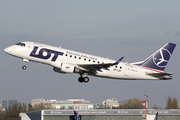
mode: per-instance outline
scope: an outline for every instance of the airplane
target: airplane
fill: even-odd
[[[138,62],[133,63],[121,62],[124,57],[122,57],[118,60],[117,61],[106,58],[96,56],[87,54],[66,49],[59,47],[52,46],[35,42],[26,41],[24,42],[20,42],[16,44],[6,48],[4,50],[6,53],[16,57],[20,58],[24,61],[25,65],[21,67],[24,71],[27,67],[26,66],[29,61],[37,62],[40,63],[52,66],[54,71],[62,74],[71,73],[69,74],[76,73],[80,75],[79,79],[77,80],[81,83],[85,83],[89,82],[89,78],[88,75],[94,76],[102,78],[120,79],[127,80],[167,80],[172,79],[172,73],[170,73],[164,72],[164,70],[169,61],[172,54],[176,45],[177,44],[172,43],[168,43],[166,44],[146,59],[144,61]]]
[[[74,111],[74,119],[76,120],[80,120],[80,118],[78,114],[78,112]]]

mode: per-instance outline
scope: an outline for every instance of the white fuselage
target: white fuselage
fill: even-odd
[[[62,63],[66,64],[70,64],[79,70],[83,71],[83,67],[82,69],[79,65],[100,64],[113,63],[117,61],[113,60],[96,56],[91,55],[78,52],[61,48],[33,42],[22,42],[26,44],[23,46],[13,45],[5,49],[5,52],[16,57],[22,58],[24,62],[25,61],[32,61],[49,65],[53,67],[58,68],[60,69]],[[96,69],[92,72],[88,73],[85,69],[84,72],[90,75],[101,77],[117,79],[136,80],[148,79],[157,80],[157,78],[152,76],[147,75],[146,73],[154,73],[154,71],[148,70],[136,65],[121,62],[117,65],[110,66],[108,69],[101,68],[100,70],[96,70]],[[79,71],[75,72],[78,73],[78,72]]]

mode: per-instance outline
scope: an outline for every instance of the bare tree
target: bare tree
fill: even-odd
[[[166,103],[166,109],[172,109],[172,100],[170,96],[169,95]]]
[[[174,96],[172,103],[172,109],[178,109],[178,102],[176,98]]]
[[[39,110],[46,109],[46,107],[41,103],[39,104],[35,104],[33,108],[35,109],[33,110]]]
[[[28,112],[33,111],[34,111],[34,109],[32,105],[30,104],[28,104]]]
[[[140,100],[136,98],[132,98],[134,99],[130,99],[122,104],[120,106],[121,109],[142,109],[143,107]]]
[[[169,96],[167,100],[166,107],[166,109],[178,109],[178,102],[175,96],[173,99],[173,101],[170,96]]]
[[[151,108],[155,109],[159,109],[158,108],[156,105],[156,104]]]
[[[11,106],[6,110],[3,112],[3,116],[4,120],[20,120],[19,113],[22,112],[26,112],[27,106],[24,102],[23,105],[20,103],[16,103],[18,104],[15,104]]]

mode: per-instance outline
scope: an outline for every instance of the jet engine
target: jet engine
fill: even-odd
[[[73,73],[81,73],[81,71],[74,66],[74,65],[66,63],[60,63],[62,64],[58,66],[53,68],[54,71],[56,72],[65,74],[68,73],[72,74]]]

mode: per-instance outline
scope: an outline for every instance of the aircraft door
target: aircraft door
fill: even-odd
[[[132,65],[130,65],[127,63],[126,62],[125,69],[125,74],[124,72],[125,76],[128,76],[130,72],[131,66]]]
[[[34,46],[41,47],[42,47],[42,45],[38,43],[34,43]]]

